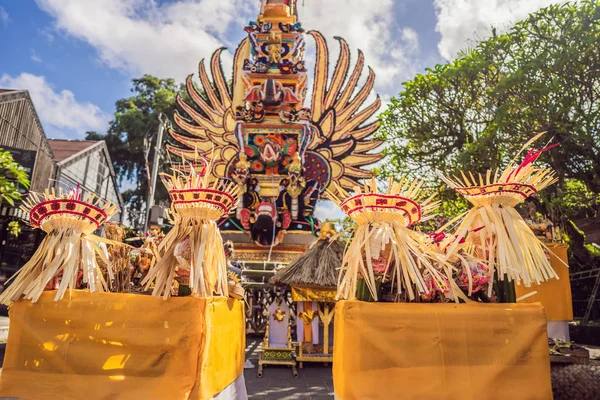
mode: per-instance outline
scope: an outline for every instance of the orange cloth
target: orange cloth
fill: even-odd
[[[336,304],[333,374],[335,392],[340,400],[385,399],[435,400],[552,399],[545,313],[539,304],[435,304],[371,303],[356,301],[343,301]]]
[[[551,256],[551,265],[558,275],[560,279],[552,279],[541,284],[532,286],[528,288],[520,285],[516,285],[516,294],[517,298],[525,295],[531,292],[537,292],[537,293],[518,302],[522,303],[529,303],[540,302],[546,310],[547,316],[549,321],[569,321],[573,320],[573,314],[571,288],[569,276],[569,270],[566,264],[568,263],[567,246],[563,244],[548,244]]]
[[[18,301],[11,306],[9,336],[0,383],[0,396],[30,399],[79,399],[83,398],[124,399],[209,399],[232,383],[243,371],[245,344],[244,311],[242,302],[224,298],[201,299],[190,297],[171,298],[165,301],[150,296],[79,291],[72,291],[69,300],[69,291],[62,301],[53,302],[54,292],[45,292],[37,303]]]

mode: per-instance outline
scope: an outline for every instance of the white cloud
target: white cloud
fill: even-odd
[[[96,49],[101,60],[109,66],[123,70],[132,75],[148,73],[163,77],[173,77],[179,80],[196,71],[198,62],[201,58],[210,56],[212,52],[224,44],[231,46],[238,43],[228,43],[225,39],[227,29],[233,23],[242,27],[248,18],[245,13],[251,10],[247,7],[248,0],[244,0],[243,4],[236,0],[209,0],[195,1],[187,0],[175,3],[165,3],[161,5],[146,0],[36,0],[40,7],[55,18],[55,25],[58,30],[88,43]]]
[[[365,62],[373,68],[377,75],[376,86],[377,91],[384,94],[396,94],[401,82],[414,74],[415,70],[414,59],[419,51],[419,42],[417,32],[410,28],[399,26],[396,21],[398,16],[394,13],[395,0],[331,0],[322,2],[317,5],[310,4],[299,9],[302,22],[307,29],[314,29],[320,31],[329,39],[328,43],[333,43],[332,36],[340,36],[346,39],[352,50],[355,60],[357,48],[365,52]],[[337,47],[332,45],[331,49],[336,55]]]
[[[7,12],[4,7],[0,6],[0,24],[5,25],[5,26],[10,22],[10,18],[8,13]]]
[[[448,60],[453,59],[461,49],[472,47],[474,40],[484,38],[489,35],[491,26],[504,31],[518,21],[526,18],[528,14],[549,5],[564,2],[559,0],[434,0],[438,21],[435,29],[442,35],[438,47],[441,56]]]
[[[338,206],[329,200],[321,200],[317,202],[314,214],[316,218],[322,222],[326,220],[344,219],[345,215]]]
[[[30,58],[31,60],[37,63],[41,63],[42,61],[42,60],[39,56],[35,50],[36,49],[31,49],[31,53]]]
[[[254,20],[258,12],[258,2],[254,0],[183,0],[176,2],[166,2],[159,5],[154,1],[134,0],[36,0],[40,7],[55,18],[55,26],[59,31],[89,43],[96,49],[101,60],[109,66],[123,70],[132,75],[148,73],[163,77],[173,77],[179,80],[196,71],[199,59],[210,57],[213,51],[224,44],[232,52],[244,35],[243,28],[249,20]],[[328,0],[317,5],[311,3],[299,10],[302,22],[307,29],[316,29],[322,31],[332,44],[332,37],[338,35],[346,38],[356,56],[356,50],[360,48],[365,52],[367,64],[373,67],[378,76],[376,87],[380,92],[391,91],[394,95],[401,81],[414,73],[413,60],[420,49],[417,34],[413,29],[398,26],[395,20],[393,0]],[[226,68],[231,65],[231,52],[223,63]],[[332,52],[337,53],[337,47],[333,45]]]
[[[15,77],[5,74],[0,77],[0,87],[4,88],[28,90],[44,128],[50,137],[68,137],[81,139],[86,131],[90,130],[105,131],[110,117],[97,106],[89,102],[79,102],[71,91],[67,90],[56,91],[46,80],[44,76],[39,76],[27,73],[23,73]]]

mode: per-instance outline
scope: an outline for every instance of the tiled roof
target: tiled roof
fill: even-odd
[[[75,154],[79,153],[84,150],[98,143],[97,141],[89,140],[71,140],[53,139],[49,139],[48,142],[50,146],[56,160],[60,162],[66,159]]]

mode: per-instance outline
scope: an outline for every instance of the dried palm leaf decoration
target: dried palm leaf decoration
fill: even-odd
[[[31,193],[21,208],[29,214],[29,221],[33,227],[43,229],[47,234],[30,260],[14,275],[14,281],[0,296],[0,303],[9,304],[22,297],[36,302],[50,281],[62,274],[54,301],[62,299],[67,289],[75,289],[79,272],[83,271],[83,282],[87,284],[90,291],[107,291],[108,287],[96,260],[96,256],[109,265],[105,252],[98,246],[97,242],[111,243],[111,241],[96,236],[92,233],[100,228],[104,222],[111,218],[118,210],[114,205],[97,197],[92,193],[87,193],[83,196],[78,186],[63,194],[62,188],[57,195],[55,189],[47,190],[42,194]],[[109,267],[109,275],[112,276],[112,271]]]
[[[322,288],[334,288],[337,286],[338,276],[346,246],[342,240],[335,237],[336,233],[332,222],[326,221],[322,223],[318,239],[313,242],[308,250],[295,259],[286,267],[280,270],[268,281],[273,285],[306,286]]]
[[[427,236],[408,227],[431,217],[439,203],[423,187],[424,182],[417,179],[411,181],[404,178],[397,182],[389,181],[387,193],[378,193],[374,176],[368,185],[354,187],[355,195],[351,195],[338,185],[336,194],[328,190],[329,198],[333,201],[357,224],[353,231],[352,241],[344,256],[338,282],[337,299],[355,299],[358,279],[364,279],[373,299],[377,301],[376,281],[386,280],[389,272],[399,292],[406,290],[411,301],[415,298],[413,287],[421,294],[430,292],[423,276],[429,274],[437,286],[453,291],[452,281],[446,278],[451,275],[450,264],[444,262],[442,255],[429,251],[428,247],[430,240]]]
[[[557,276],[545,254],[546,247],[535,235],[514,207],[532,195],[557,181],[553,170],[549,168],[535,168],[533,164],[543,152],[557,146],[553,145],[542,149],[529,151],[522,162],[517,165],[513,159],[502,173],[498,176],[498,170],[492,175],[492,171],[488,170],[484,178],[480,173],[477,180],[470,172],[468,177],[461,172],[462,178],[440,176],[449,185],[471,202],[475,207],[468,212],[458,227],[457,237],[466,237],[480,257],[488,261],[490,277],[497,271],[499,280],[514,280],[527,286],[538,284]],[[537,135],[525,144],[515,159],[544,134]],[[451,247],[459,246],[456,241]]]
[[[237,203],[240,191],[235,183],[226,184],[218,180],[209,181],[209,176],[205,172],[211,167],[203,160],[203,166],[199,168],[191,163],[173,169],[173,175],[161,174],[162,179],[169,192],[172,202],[170,213],[174,227],[161,242],[159,248],[160,260],[153,266],[142,282],[148,288],[154,283],[153,295],[166,299],[170,295],[177,269],[181,268],[189,271],[189,285],[193,296],[208,297],[215,295],[228,296],[227,262],[220,233],[216,221],[228,213]],[[190,256],[189,263],[180,263],[175,256],[175,247],[188,240],[190,244]]]

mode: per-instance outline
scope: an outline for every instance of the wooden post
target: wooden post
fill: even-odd
[[[306,322],[305,320],[304,325],[304,341],[307,343],[312,344],[312,322]],[[312,311],[312,302],[309,302],[305,301],[304,304],[304,312],[311,311]]]
[[[335,313],[335,309],[330,307],[330,303],[323,303],[323,310],[319,307],[318,312],[319,310],[319,317],[323,323],[324,335],[324,341],[323,346],[324,350],[324,354],[329,354],[329,326]]]
[[[324,341],[323,345],[324,349],[324,354],[329,354],[329,320],[326,320],[322,318],[320,319],[323,321],[324,337]],[[325,304],[324,307],[324,315],[325,313],[329,314],[329,308],[327,304]]]

